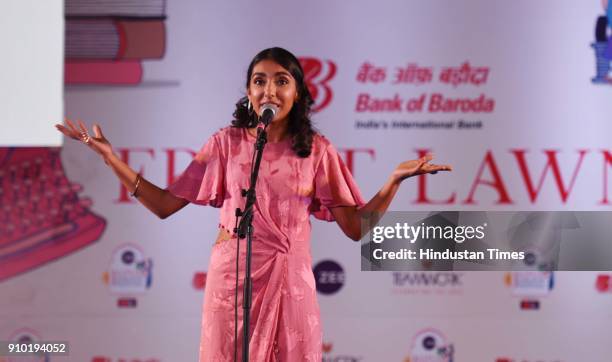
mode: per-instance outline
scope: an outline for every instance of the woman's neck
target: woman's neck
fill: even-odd
[[[281,122],[271,123],[268,127],[267,132],[268,130],[268,140],[271,142],[279,142],[283,140],[285,138],[287,130],[287,122],[285,121],[286,122]]]
[[[275,122],[271,122],[267,128],[267,140],[270,142],[279,142],[284,140],[287,135],[287,121],[279,121]],[[256,135],[255,129],[251,129],[250,131],[252,135]]]

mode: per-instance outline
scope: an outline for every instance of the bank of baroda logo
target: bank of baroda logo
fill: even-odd
[[[299,60],[304,71],[304,78],[315,104],[312,107],[312,111],[315,112],[322,110],[329,105],[333,97],[333,93],[329,83],[332,80],[336,73],[336,64],[330,60],[322,60],[318,58],[310,57],[300,57]]]

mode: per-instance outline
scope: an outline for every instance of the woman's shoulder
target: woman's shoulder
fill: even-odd
[[[312,143],[311,154],[317,165],[323,158],[332,156],[338,153],[338,152],[333,143],[329,139],[319,132],[315,132],[313,136],[313,141]]]
[[[330,148],[334,149],[334,146],[330,140],[322,134],[319,132],[315,132],[313,136],[313,140],[312,144],[313,150],[314,151],[324,152]]]
[[[213,137],[217,137],[222,139],[225,138],[232,138],[241,137],[243,133],[243,128],[240,128],[232,126],[226,126],[221,128],[213,134]]]
[[[245,129],[237,127],[230,126],[226,126],[213,133],[210,138],[215,140],[221,145],[230,145],[238,143],[236,142],[241,142],[246,139],[245,134]]]
[[[209,136],[204,143],[201,149],[201,152],[208,149],[213,148],[220,149],[223,155],[227,150],[237,146],[237,142],[238,144],[244,140],[244,135],[243,130],[244,129],[230,126],[225,127],[221,128]]]
[[[316,145],[326,147],[329,145],[331,145],[331,141],[321,133],[317,131],[315,131],[313,137],[313,145]]]

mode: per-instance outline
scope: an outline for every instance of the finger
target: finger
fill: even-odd
[[[76,139],[77,139],[72,133],[72,132],[65,127],[61,125],[57,124],[56,126],[55,124],[56,129],[65,135],[71,138]]]
[[[418,163],[416,168],[418,173],[418,171],[423,169],[428,162],[433,159],[433,154],[429,153],[424,156],[418,159]]]
[[[75,138],[79,139],[81,138],[81,131],[79,131],[74,123],[69,120],[67,122],[68,127],[72,133]]]
[[[86,144],[91,147],[95,148],[99,148],[98,147],[100,143],[97,139],[93,137],[89,137],[89,139],[87,143]]]
[[[78,140],[79,138],[73,131],[61,125],[57,125],[56,128],[65,135],[73,139]]]
[[[88,132],[87,128],[83,122],[81,121],[83,120],[77,120],[77,121],[82,132],[87,134]]]
[[[433,153],[427,153],[425,156],[421,157],[421,159],[423,162],[427,162],[431,161],[434,157]]]
[[[426,170],[428,172],[432,173],[440,171],[452,171],[452,166],[448,165],[437,165],[429,164]]]
[[[65,121],[69,129],[76,134],[78,134],[80,133],[76,128],[74,124],[69,120],[71,119],[66,119]]]
[[[94,134],[96,138],[100,138],[104,139],[105,138],[102,131],[100,126],[98,124],[94,124],[93,127]]]
[[[69,118],[65,118],[65,124],[70,128],[74,128],[74,124]]]
[[[427,166],[429,161],[431,161],[433,158],[433,154],[429,153],[427,153],[427,154],[419,159],[419,164],[418,162],[417,170],[420,170]]]

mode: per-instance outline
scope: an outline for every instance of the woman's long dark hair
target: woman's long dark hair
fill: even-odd
[[[296,86],[298,97],[291,110],[288,116],[288,122],[287,131],[292,140],[292,148],[299,157],[305,158],[309,156],[311,152],[312,142],[315,131],[313,128],[310,118],[311,107],[314,102],[306,84],[304,80],[304,72],[297,58],[287,50],[277,47],[264,49],[256,55],[251,62],[248,68],[246,82],[246,87],[249,87],[254,66],[262,60],[272,60],[287,70],[293,77],[296,81]],[[236,103],[236,108],[233,114],[234,119],[231,123],[233,127],[244,128],[251,128],[257,125],[257,115],[248,111],[248,98],[245,96]]]

